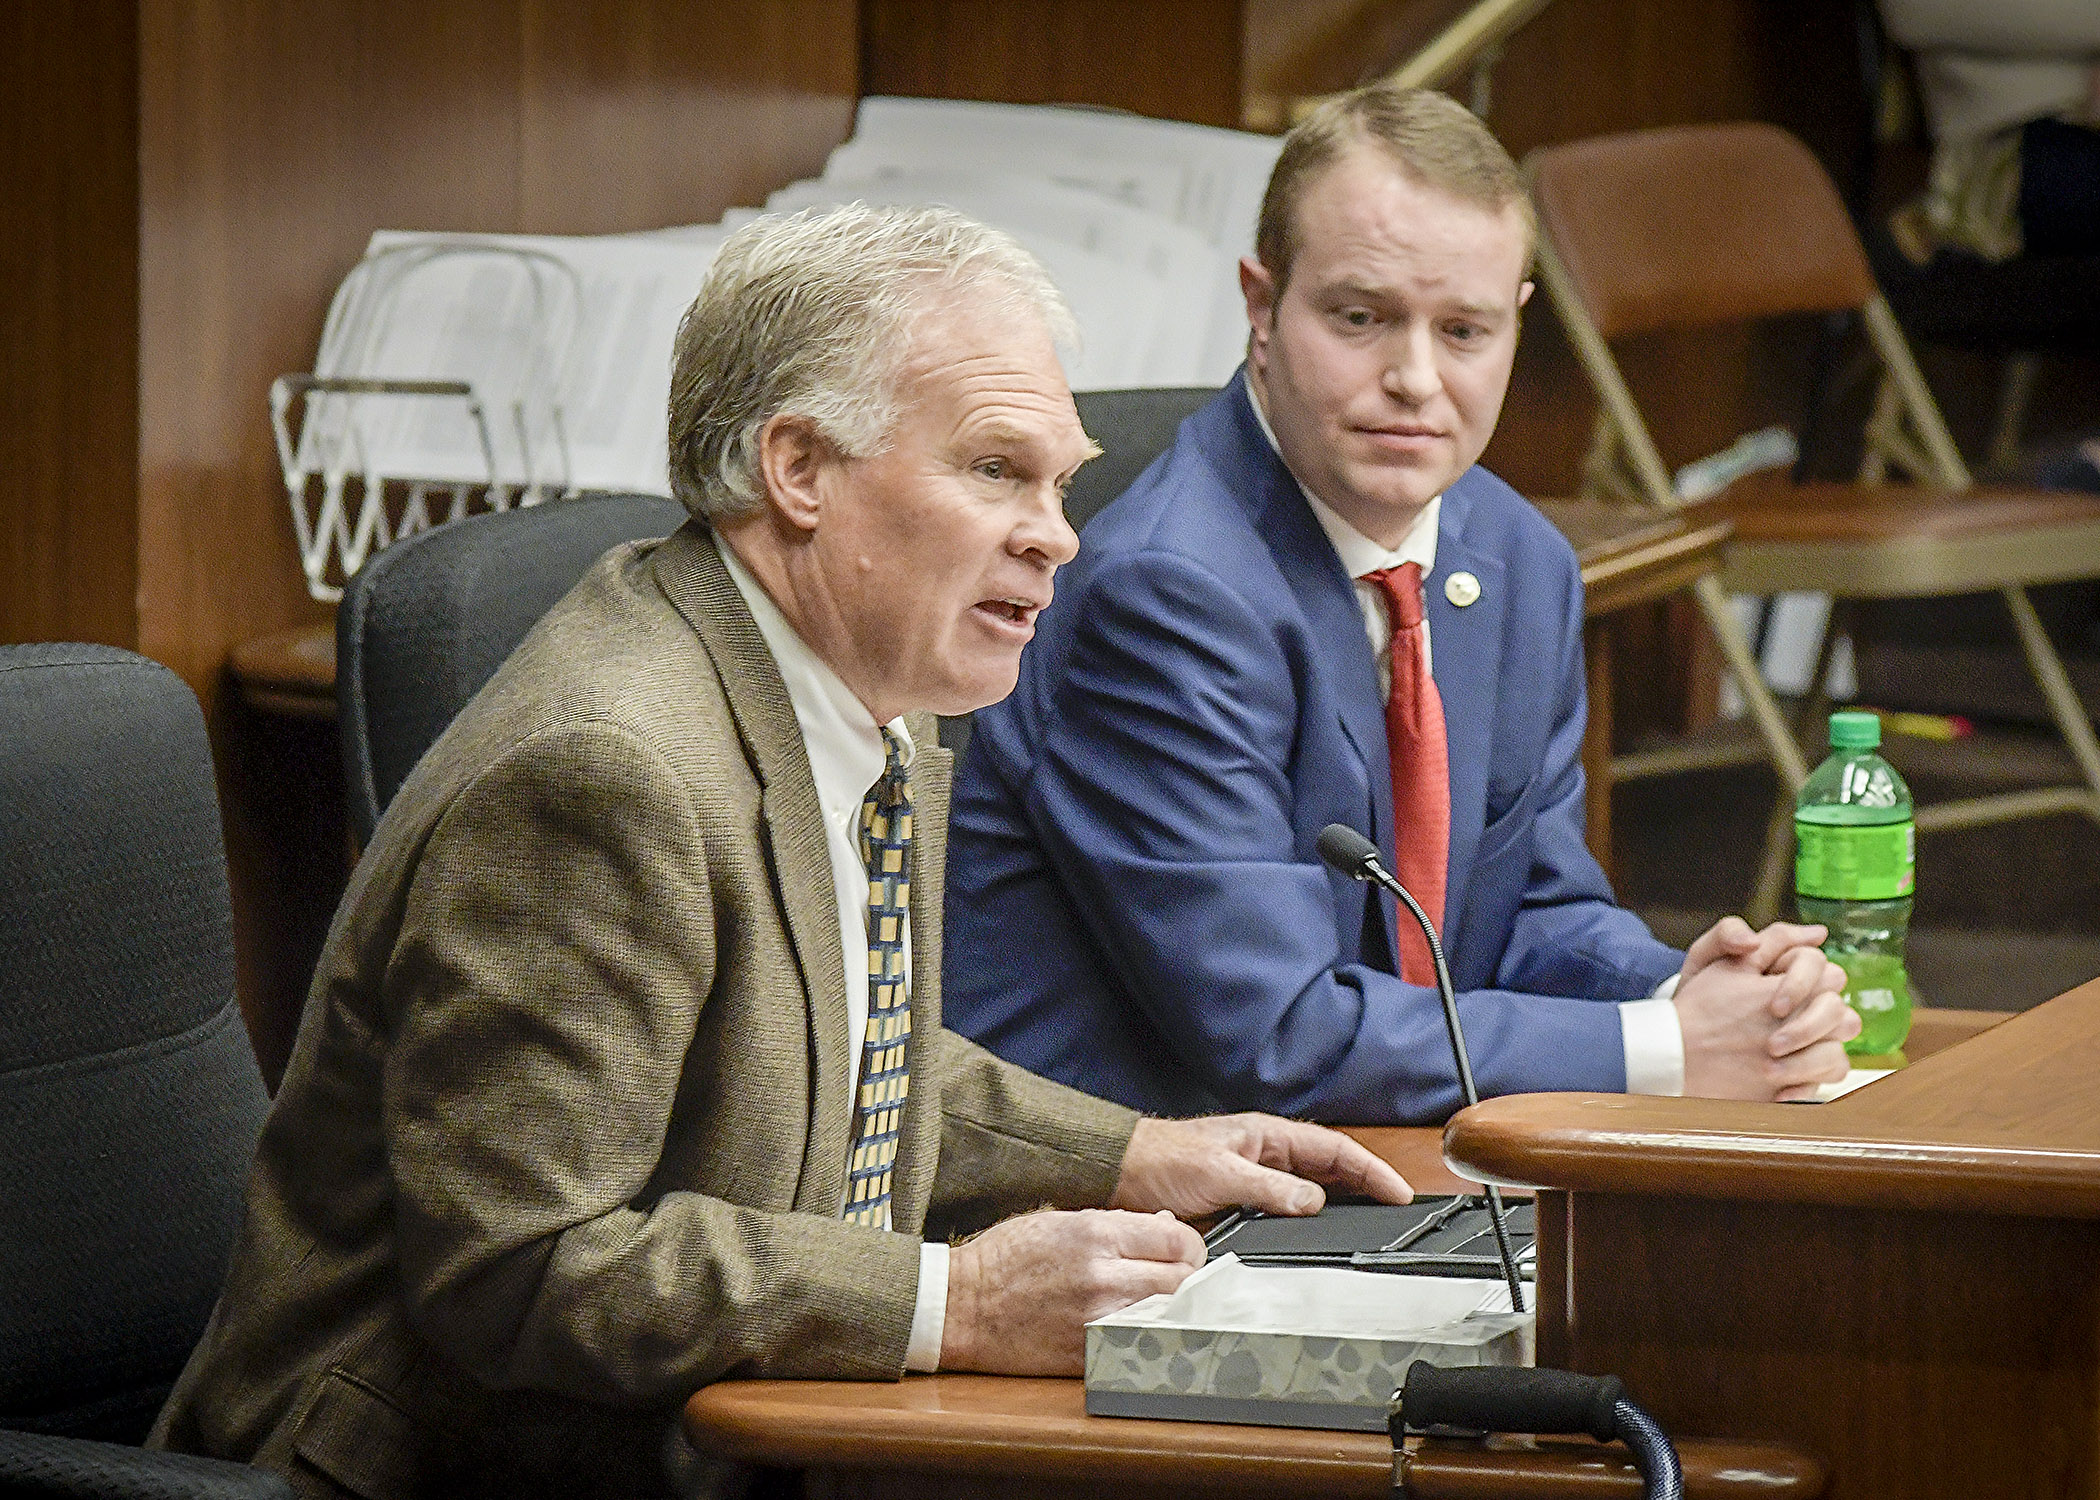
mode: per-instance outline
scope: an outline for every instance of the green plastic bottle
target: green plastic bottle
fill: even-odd
[[[1812,773],[1796,798],[1796,897],[1802,920],[1827,926],[1826,952],[1847,974],[1846,998],[1862,1019],[1862,1033],[1845,1048],[1852,1055],[1897,1061],[1911,1025],[1912,1004],[1903,955],[1914,894],[1914,826],[1911,794],[1899,774],[1877,752],[1881,737],[1879,717],[1869,712],[1832,713],[1829,728],[1831,753]]]

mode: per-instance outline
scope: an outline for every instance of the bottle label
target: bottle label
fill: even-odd
[[[1914,888],[1914,826],[1911,821],[1867,826],[1828,825],[1797,820],[1796,893],[1816,898],[1844,900],[1884,900],[1911,896]]]

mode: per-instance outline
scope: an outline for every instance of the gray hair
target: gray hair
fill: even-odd
[[[715,524],[751,514],[763,500],[757,439],[768,420],[788,413],[808,418],[828,442],[850,457],[880,453],[898,425],[898,383],[915,346],[915,326],[927,311],[965,295],[976,305],[1036,315],[1054,340],[1069,344],[1076,336],[1070,311],[1040,263],[1009,236],[944,208],[878,208],[858,204],[757,219],[727,239],[676,334],[669,402],[669,473],[673,495],[698,519]]]

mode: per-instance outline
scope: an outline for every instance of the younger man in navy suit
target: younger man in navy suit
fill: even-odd
[[[1241,278],[1253,332],[1246,366],[1150,469],[1090,526],[1006,703],[979,713],[952,812],[945,969],[951,1023],[1015,1062],[1088,1091],[1166,1115],[1253,1107],[1359,1123],[1441,1121],[1459,1102],[1425,944],[1390,899],[1324,868],[1314,840],[1331,821],[1362,829],[1440,924],[1482,1093],[1569,1089],[1791,1099],[1845,1074],[1842,1041],[1858,1031],[1818,928],[1724,920],[1681,955],[1617,905],[1582,836],[1582,592],[1571,548],[1541,516],[1476,461],[1491,436],[1510,375],[1535,228],[1514,165],[1478,120],[1440,94],[1375,87],[1330,102],[1291,134],[1279,159]]]

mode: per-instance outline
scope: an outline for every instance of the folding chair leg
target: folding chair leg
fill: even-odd
[[[1775,798],[1769,817],[1758,876],[1743,917],[1754,927],[1762,927],[1777,918],[1793,872],[1793,791],[1783,788]]]
[[[2015,470],[2020,460],[2020,442],[2039,372],[2039,356],[2028,350],[2007,355],[2002,371],[1997,406],[1987,452],[1987,460],[1993,468],[2003,471]]]
[[[1845,632],[1844,603],[1833,597],[1822,625],[1812,671],[1805,694],[1794,716],[1794,730],[1797,743],[1814,744],[1819,741],[1818,726],[1827,716],[1831,700],[1828,688],[1828,678],[1838,641]]]
[[[1779,916],[1791,873],[1793,787],[1782,785],[1777,793],[1767,829],[1758,877],[1745,916],[1753,925],[1761,926]],[[1792,724],[1796,745],[1815,742],[1818,723],[1826,716],[1830,703],[1828,678],[1837,642],[1844,633],[1843,601],[1833,599],[1823,625],[1807,692],[1795,712]]]
[[[2033,675],[2048,704],[2051,715],[2078,764],[2089,793],[2087,814],[2100,821],[2100,740],[2025,589],[2014,585],[2002,591]]]
[[[1807,768],[1798,744],[1774,700],[1717,578],[1709,574],[1693,585],[1696,598],[1763,741],[1779,779],[1781,800],[1788,801],[1807,778]],[[1763,863],[1745,915],[1755,926],[1770,921],[1777,908],[1780,886],[1791,849],[1791,819],[1780,820],[1776,815],[1766,841]]]

